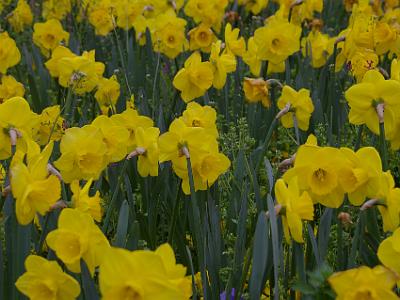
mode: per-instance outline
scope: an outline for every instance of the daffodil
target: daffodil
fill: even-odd
[[[400,259],[399,261],[400,254],[400,250],[398,245],[400,244],[400,230],[399,228],[394,231],[392,235],[381,242],[378,249],[377,254],[380,261],[383,265],[399,274],[400,274]]]
[[[10,38],[7,32],[4,32],[0,33],[0,74],[6,74],[8,69],[16,65],[20,62],[21,58],[21,55],[19,50],[15,42],[12,38]]]
[[[246,46],[245,41],[243,37],[239,37],[240,30],[237,28],[233,29],[231,24],[227,22],[225,29],[225,45],[228,52],[232,53],[237,56],[243,56],[246,50]]]
[[[44,56],[49,56],[50,52],[63,43],[68,44],[69,38],[69,33],[64,30],[61,23],[56,19],[51,19],[43,23],[34,23],[33,41],[40,49]]]
[[[23,294],[31,299],[53,299],[74,300],[80,295],[80,287],[78,282],[71,276],[63,272],[62,268],[58,265],[56,261],[49,261],[37,255],[29,255],[25,261],[26,272],[19,277],[15,284],[16,288]]]
[[[266,60],[275,64],[283,63],[288,57],[296,52],[300,49],[300,39],[301,29],[300,27],[290,23],[285,19],[277,17],[269,18],[266,25],[257,29],[254,34],[254,40],[257,46],[258,52],[258,57],[263,60]]]
[[[120,95],[120,86],[115,75],[108,79],[106,78],[101,78],[97,85],[97,89],[95,94],[95,98],[100,107],[102,113],[106,115],[110,109],[115,110],[115,106],[118,99]]]
[[[11,155],[12,142],[10,138],[10,132],[15,131],[23,135],[27,138],[31,137],[32,128],[34,127],[37,121],[38,116],[32,112],[27,101],[23,98],[19,97],[14,97],[3,103],[0,106],[0,160],[6,159],[10,157]],[[14,113],[18,111],[18,114]]]
[[[161,294],[163,298],[168,299],[185,300],[191,298],[191,280],[186,277],[186,268],[176,263],[173,251],[169,245],[161,245],[155,252],[139,250],[131,252],[125,249],[111,248],[108,252],[107,259],[100,265],[100,290],[104,300],[132,298],[147,300],[159,298]]]
[[[102,135],[102,139],[107,148],[106,154],[106,160],[111,163],[121,161],[127,154],[127,144],[129,137],[129,133],[127,129],[122,125],[117,123],[112,119],[103,115],[99,115],[92,123],[91,125],[101,130]]]
[[[282,90],[282,93],[280,97],[277,102],[278,109],[283,109],[286,105],[290,105],[290,109],[288,113],[284,114],[280,119],[282,124],[285,128],[290,128],[294,127],[294,122],[296,119],[297,124],[300,129],[305,131],[308,130],[309,122],[311,115],[314,110],[314,106],[312,100],[310,96],[310,91],[306,89],[300,89],[299,91],[295,91],[294,89],[287,85],[285,85]]]
[[[137,148],[129,157],[138,155],[138,170],[139,174],[143,177],[152,176],[157,176],[158,174],[159,148],[158,150],[158,140],[160,132],[158,128],[153,127],[141,128],[143,127],[138,127],[135,132]]]
[[[314,214],[313,202],[309,195],[306,191],[301,192],[299,188],[297,177],[292,177],[287,186],[283,179],[278,179],[275,185],[275,192],[276,198],[282,212],[282,219],[284,227],[284,231],[287,241],[290,241],[290,236],[292,236],[295,241],[299,243],[303,243],[303,232],[302,220],[307,220],[312,221]]]
[[[190,102],[187,106],[180,119],[184,122],[187,127],[200,127],[205,129],[210,134],[218,138],[218,132],[216,124],[217,114],[214,108],[207,105],[203,106],[195,102]]]
[[[11,16],[8,19],[8,21],[11,25],[15,32],[22,32],[26,26],[30,26],[31,25],[33,21],[33,17],[31,9],[29,5],[26,1],[27,0],[19,0],[15,9],[11,12]]]
[[[5,75],[0,78],[0,104],[11,98],[16,97],[24,97],[25,91],[24,85],[16,80],[13,76],[9,75]]]
[[[69,183],[75,180],[88,180],[91,178],[97,180],[101,173],[108,163],[108,159],[106,155],[109,149],[103,140],[103,136],[100,129],[92,125],[87,125],[81,128],[72,127],[66,130],[60,144],[61,156],[54,164],[60,171],[65,182]]]
[[[374,300],[382,300],[380,299],[395,300],[399,298],[396,295],[392,290],[395,285],[397,278],[396,274],[382,266],[379,265],[373,268],[365,266],[336,273],[329,277],[328,281],[331,286],[337,295],[336,299],[357,300],[365,299]]]
[[[332,55],[334,47],[334,40],[326,34],[324,34],[317,30],[314,30],[309,33],[309,35],[301,40],[302,51],[304,56],[309,56],[311,59],[311,63],[314,68],[319,68],[325,65],[330,55]]]
[[[23,163],[24,154],[17,153],[12,161],[11,174],[11,189],[16,201],[16,214],[18,222],[23,225],[26,225],[33,221],[36,213],[44,215],[49,211],[51,206],[55,204],[60,199],[61,193],[61,186],[58,178],[54,175],[49,175],[48,166],[49,159],[53,149],[52,143],[45,147],[41,154],[38,146],[34,144],[34,152],[27,152],[27,164]]]
[[[190,30],[188,34],[190,39],[190,50],[197,50],[199,49],[204,52],[210,52],[212,43],[216,42],[217,39],[215,35],[210,27],[202,23],[201,24],[194,28]]]
[[[129,133],[129,137],[127,143],[126,142],[128,152],[132,152],[137,148],[136,131],[137,128],[141,127],[145,129],[149,127],[153,127],[154,123],[153,120],[148,117],[139,115],[136,109],[128,108],[120,114],[116,114],[111,116],[111,120],[117,124],[126,128]]]
[[[82,188],[80,186],[79,181],[75,180],[70,185],[71,190],[73,194],[71,199],[72,203],[72,206],[76,209],[88,214],[97,222],[101,222],[103,211],[102,211],[100,194],[98,190],[93,196],[89,196],[89,191],[91,186],[93,182],[93,179],[91,179],[86,182]]]
[[[365,75],[361,83],[356,84],[352,86],[344,93],[350,107],[349,118],[350,123],[358,125],[366,124],[369,129],[376,134],[379,134],[379,124],[384,120],[385,132],[387,137],[393,133],[398,108],[400,108],[400,105],[398,100],[400,96],[400,82],[393,80],[385,80],[382,74],[376,70],[370,70]],[[380,117],[377,112],[377,107],[379,104],[384,106],[383,120],[380,120]]]
[[[254,40],[254,37],[250,37],[247,44],[247,50],[244,54],[243,57],[243,61],[249,66],[251,74],[255,76],[260,76],[262,61],[258,55],[259,51],[258,52],[258,47]]]
[[[64,129],[64,120],[62,116],[60,116],[60,108],[59,104],[54,106],[50,106],[44,109],[40,115],[38,120],[39,124],[35,127],[34,134],[34,138],[40,145],[44,145],[48,143],[48,141],[59,141],[63,135],[65,130]]]
[[[286,172],[283,177],[286,183],[291,181],[293,177],[297,177],[300,190],[307,191],[313,200],[314,203],[318,202],[328,207],[337,208],[343,203],[345,193],[340,183],[341,171],[347,162],[345,158],[338,149],[330,147],[320,147],[310,144],[306,144],[301,146],[297,152],[294,167]]]
[[[184,66],[175,76],[173,82],[174,87],[180,91],[181,91],[181,96],[184,101],[187,102],[204,95],[206,91],[210,88],[214,80],[213,75],[213,70],[211,62],[202,62],[200,54],[198,52],[194,52],[185,62]]]
[[[210,61],[212,65],[213,71],[213,86],[218,89],[222,89],[226,82],[227,74],[236,71],[236,59],[234,55],[228,52],[221,53],[221,41],[216,41],[218,42],[213,43],[211,48]]]
[[[58,228],[50,232],[47,236],[46,241],[49,247],[54,250],[57,256],[66,266],[72,272],[77,273],[81,273],[81,259],[85,262],[90,273],[94,274],[95,267],[99,266],[103,260],[104,254],[110,246],[106,238],[98,226],[94,222],[90,215],[77,209],[66,208],[62,210],[58,220]]]
[[[248,102],[253,103],[261,102],[262,103],[264,107],[270,107],[271,103],[270,97],[269,94],[269,86],[268,82],[260,78],[255,79],[246,77],[244,78],[243,87],[246,99]]]
[[[340,148],[341,153],[345,156],[348,161],[346,165],[341,171],[340,181],[343,188],[348,194],[349,201],[354,205],[360,206],[367,198],[375,198],[380,188],[382,172],[382,163],[378,152],[372,147],[364,147],[355,152],[348,148]]]

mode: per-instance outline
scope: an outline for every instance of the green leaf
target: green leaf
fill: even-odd
[[[129,209],[130,211],[129,205],[127,200],[124,200],[120,208],[118,222],[114,245],[115,247],[119,247],[124,248],[126,244],[126,240],[128,228],[129,214]]]

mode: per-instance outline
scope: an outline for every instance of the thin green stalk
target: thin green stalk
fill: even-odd
[[[122,66],[125,82],[125,83],[129,92],[129,96],[132,96],[132,92],[130,87],[127,75],[127,71],[126,67],[125,62],[122,51],[119,41],[115,26],[114,26],[113,30],[115,37],[116,45],[120,59],[121,63],[121,68]]]
[[[107,209],[102,228],[102,232],[106,233],[109,225],[110,220],[116,201],[120,188],[120,186],[128,165],[128,161],[129,160],[125,159],[121,169],[120,174],[117,181],[111,200]]]

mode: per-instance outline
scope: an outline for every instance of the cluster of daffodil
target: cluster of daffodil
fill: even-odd
[[[174,252],[168,244],[161,245],[154,251],[130,251],[119,248],[111,247],[107,239],[89,215],[76,209],[67,208],[62,210],[58,220],[58,228],[50,232],[47,236],[46,241],[49,248],[53,250],[69,271],[73,273],[81,273],[81,259],[85,263],[90,274],[94,277],[95,267],[99,269],[99,286],[103,299],[155,299],[161,295],[167,299],[189,299],[192,293],[190,277],[186,277],[186,268],[180,264],[176,264]],[[82,291],[77,280],[63,271],[56,261],[50,261],[36,255],[29,255],[25,262],[26,272],[19,278],[15,284],[20,291],[31,299],[76,299]]]

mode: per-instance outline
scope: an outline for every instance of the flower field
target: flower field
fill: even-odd
[[[237,300],[253,299],[390,300],[400,297],[400,0],[0,0],[0,299],[67,300],[175,300],[196,299]]]

